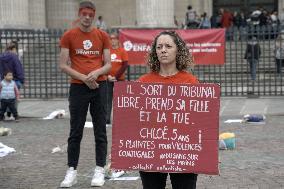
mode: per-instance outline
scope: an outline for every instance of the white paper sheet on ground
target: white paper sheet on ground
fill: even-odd
[[[85,122],[85,123],[84,127],[89,128],[93,128],[93,126],[92,122]]]
[[[53,148],[51,153],[54,153],[62,151],[62,149],[58,146],[54,148]]]
[[[230,119],[228,120],[227,120],[223,123],[241,123],[244,121],[241,119]]]
[[[63,118],[66,114],[65,110],[58,110],[54,111],[47,116],[42,119],[47,120],[58,118]]]
[[[9,154],[9,153],[16,152],[14,148],[9,147],[0,142],[0,157],[3,157]]]
[[[140,177],[120,177],[116,178],[112,178],[108,180],[115,180],[118,181],[116,180],[127,181],[138,180]]]
[[[68,144],[66,144],[62,145],[61,147],[59,146],[55,146],[57,147],[53,148],[51,153],[63,152],[67,152],[67,150]]]

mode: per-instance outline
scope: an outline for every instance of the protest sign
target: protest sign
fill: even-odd
[[[225,29],[194,29],[190,30],[175,30],[181,37],[186,43],[195,60],[195,64],[202,65],[223,65],[225,62]],[[123,46],[123,48],[127,51],[129,58],[129,64],[138,64],[145,65],[147,61],[145,60],[147,53],[151,48],[151,44],[156,36],[164,30],[154,29],[121,29],[119,35],[120,42]]]
[[[112,149],[111,154],[112,168],[127,170],[137,170],[167,172],[189,172],[211,174],[218,174],[218,158],[219,124],[220,88],[217,84],[172,84],[129,82],[116,82],[114,88],[114,96],[113,100],[114,112],[113,116]]]

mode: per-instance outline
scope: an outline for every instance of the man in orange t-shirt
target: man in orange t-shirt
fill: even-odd
[[[190,73],[186,71],[189,67],[193,65],[193,60],[188,48],[187,47],[185,42],[173,31],[164,31],[156,36],[152,45],[151,50],[148,57],[148,64],[150,68],[151,72],[140,77],[138,81],[148,83],[177,83],[175,84],[188,83],[195,84],[199,82],[196,77]],[[172,173],[150,172],[140,171],[140,176],[142,181],[143,189],[148,189],[155,188],[164,189],[166,186],[166,182],[168,174],[170,175],[172,187],[174,189],[179,189],[183,188],[190,189],[195,189],[197,180],[197,174],[191,173]]]
[[[111,70],[110,55],[110,44],[108,35],[103,31],[92,27],[92,22],[94,21],[95,11],[95,7],[93,3],[89,1],[85,1],[80,3],[78,15],[79,16],[78,27],[72,29],[64,33],[59,44],[61,48],[59,65],[61,70],[71,77],[71,83],[69,93],[70,127],[70,132],[68,140],[68,164],[69,168],[66,173],[65,179],[61,183],[60,187],[70,187],[77,183],[77,168],[80,150],[80,145],[82,137],[88,109],[90,106],[90,112],[92,119],[95,138],[96,156],[96,165],[91,183],[91,186],[102,186],[105,181],[104,177],[105,177],[104,167],[106,164],[107,146],[106,123],[106,112],[104,104],[106,93],[106,74]],[[70,58],[71,65],[68,64]]]
[[[111,46],[112,45],[110,50],[111,56],[111,62],[112,66],[111,70],[108,74],[108,82],[107,91],[108,89],[107,96],[107,112],[106,116],[107,124],[110,124],[111,122],[112,103],[113,95],[113,90],[114,82],[119,81],[124,81],[125,79],[125,72],[128,66],[128,55],[126,51],[121,47],[120,46],[118,36],[115,32],[110,35],[111,42]]]

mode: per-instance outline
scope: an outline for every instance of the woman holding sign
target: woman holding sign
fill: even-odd
[[[142,82],[151,83],[171,83],[182,84],[187,83],[194,84],[198,83],[197,78],[190,73],[186,71],[189,67],[193,66],[193,59],[185,43],[178,34],[173,31],[163,31],[155,37],[153,44],[152,42],[151,50],[149,54],[147,62],[150,68],[151,72],[140,77],[138,81]],[[168,173],[152,172],[148,172],[140,171],[141,180],[142,180],[143,189],[161,189],[165,188]],[[191,173],[169,173],[173,189],[196,189],[197,174]]]

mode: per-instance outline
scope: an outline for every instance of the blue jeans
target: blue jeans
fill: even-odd
[[[256,59],[249,59],[248,62],[249,62],[250,70],[251,79],[254,80],[256,79],[256,67],[258,63],[258,60]]]

